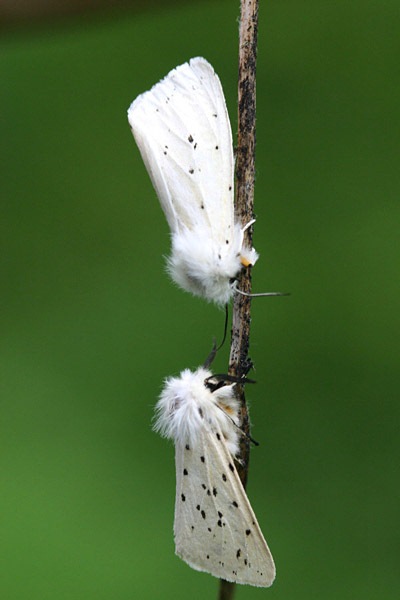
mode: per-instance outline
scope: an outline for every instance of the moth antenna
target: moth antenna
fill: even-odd
[[[256,222],[256,219],[254,218],[252,219],[242,228],[242,232],[244,233],[250,226]]]
[[[277,292],[257,293],[248,293],[241,290],[237,287],[237,282],[235,282],[234,286],[233,284],[233,289],[238,293],[244,296],[248,297],[252,297],[273,296],[288,296],[292,294],[288,293]]]
[[[228,383],[232,383],[243,384],[249,383],[253,384],[257,381],[241,376],[239,377],[234,375],[224,374],[214,374],[209,377],[205,379],[205,385],[214,392],[215,389],[219,389]],[[209,383],[213,379],[217,380],[217,384]]]
[[[208,369],[212,363],[215,358],[216,354],[219,349],[219,347],[217,347],[215,338],[213,338],[213,345],[211,350],[209,354],[203,364],[204,369]]]
[[[217,349],[216,348],[216,352],[223,346],[226,340],[228,323],[229,311],[229,306],[227,302],[225,305],[225,312],[224,331],[222,340],[220,343]]]
[[[225,303],[225,317],[223,337],[219,345],[217,347],[215,338],[213,338],[213,346],[211,351],[205,361],[203,365],[204,368],[207,369],[210,367],[217,353],[221,348],[224,344],[226,340],[228,322],[229,310],[229,305]]]

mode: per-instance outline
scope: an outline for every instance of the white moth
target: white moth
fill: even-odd
[[[173,280],[183,289],[221,305],[227,303],[234,292],[235,281],[241,269],[255,263],[258,257],[257,251],[244,245],[244,232],[253,222],[242,225],[235,220],[233,198],[233,179],[234,163],[231,128],[221,83],[211,65],[203,58],[197,57],[174,69],[150,90],[137,97],[128,110],[128,118],[131,129],[169,225],[171,233],[172,251],[167,263],[167,268]]]
[[[213,376],[209,370],[201,367],[195,371],[185,370],[177,377],[168,378],[156,407],[156,420],[154,428],[163,436],[174,440],[176,461],[176,489],[174,531],[176,554],[196,570],[207,572],[219,578],[238,583],[264,587],[271,586],[275,577],[275,564],[235,467],[234,460],[239,451],[239,439],[240,433],[238,416],[239,404],[234,394],[234,384],[227,384]]]

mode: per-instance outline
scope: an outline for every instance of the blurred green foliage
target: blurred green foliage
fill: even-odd
[[[7,600],[92,600],[216,598],[217,580],[192,570],[174,556],[172,529],[174,494],[173,447],[151,432],[152,411],[164,377],[201,363],[223,326],[223,312],[174,288],[163,270],[169,243],[167,226],[128,127],[125,111],[132,100],[172,69],[192,56],[203,55],[213,64],[223,83],[235,132],[238,2],[189,3],[142,14],[123,13],[99,20],[48,24],[35,31],[8,31],[0,40],[1,183],[0,512],[1,525],[0,596]],[[254,300],[251,354],[256,366],[257,386],[248,391],[255,436],[262,444],[253,450],[248,492],[276,560],[278,577],[270,591],[240,586],[236,598],[364,600],[397,598],[399,583],[398,555],[399,295],[399,41],[399,9],[397,0],[338,2],[261,2],[257,91],[257,160],[255,245],[261,255],[253,276],[254,290],[289,290],[292,297]],[[227,347],[217,356],[217,370],[226,370]]]

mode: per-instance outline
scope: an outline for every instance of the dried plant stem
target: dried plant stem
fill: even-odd
[[[241,0],[241,13],[239,35],[239,69],[238,92],[238,134],[236,154],[236,212],[239,222],[245,225],[253,218],[255,159],[256,67],[258,20],[258,0]],[[250,328],[251,319],[250,315],[251,299],[240,295],[236,294],[233,306],[231,350],[229,365],[229,372],[234,375],[240,376],[248,371],[250,365],[248,355]],[[242,435],[240,448],[242,462],[237,464],[238,472],[244,487],[246,487],[249,461],[249,439]],[[237,386],[239,396],[241,404],[241,424],[244,431],[249,434],[249,420],[243,386]],[[221,580],[219,592],[219,600],[232,600],[235,589],[235,584]],[[238,287],[247,292],[251,292],[251,274],[250,269],[246,269],[241,275]],[[248,246],[251,246],[251,228],[247,228],[246,233]]]

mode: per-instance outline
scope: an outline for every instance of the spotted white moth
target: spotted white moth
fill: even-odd
[[[201,367],[195,371],[185,370],[177,377],[168,378],[156,407],[156,419],[154,429],[163,436],[174,440],[176,464],[176,488],[174,534],[177,555],[195,569],[207,572],[219,578],[238,583],[264,587],[271,586],[275,577],[275,567],[274,562],[237,472],[234,461],[239,451],[239,438],[241,434],[238,416],[239,404],[234,393],[234,384],[222,381],[220,377],[213,376],[208,369]]]
[[[241,269],[255,263],[258,257],[257,252],[244,244],[244,231],[253,221],[243,225],[235,220],[233,198],[233,177],[234,163],[231,128],[221,83],[211,65],[203,58],[197,57],[174,69],[150,90],[137,97],[128,110],[128,118],[131,129],[171,230],[172,251],[167,263],[167,268],[173,280],[183,289],[220,305],[227,303],[235,291],[236,279]]]

